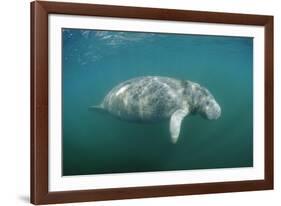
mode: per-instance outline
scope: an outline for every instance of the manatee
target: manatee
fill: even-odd
[[[145,76],[131,79],[123,82],[113,88],[105,97],[100,105],[91,106],[90,109],[93,110],[105,111],[120,119],[135,122],[145,122],[143,123],[157,122],[162,120],[169,119],[170,121],[169,127],[172,143],[176,143],[179,138],[182,120],[190,114],[199,114],[203,117],[210,120],[214,120],[219,118],[221,114],[221,108],[211,93],[205,88],[194,82],[187,80],[180,80],[168,77],[152,76]]]

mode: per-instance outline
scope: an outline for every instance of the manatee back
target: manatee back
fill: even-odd
[[[163,77],[141,77],[133,79],[124,82],[118,85],[111,90],[103,100],[102,107],[112,114],[119,117],[123,119],[134,121],[156,121],[162,119],[169,118],[174,111],[178,109],[181,105],[182,97],[182,86],[180,81],[171,78]]]

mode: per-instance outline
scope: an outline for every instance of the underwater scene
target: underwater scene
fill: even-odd
[[[253,37],[240,37],[139,32],[114,31],[62,28],[62,170],[63,176],[78,175],[185,170],[226,168],[253,167]]]

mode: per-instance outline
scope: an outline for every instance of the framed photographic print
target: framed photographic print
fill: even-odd
[[[121,199],[229,192],[273,189],[273,16],[177,10],[37,1],[31,3],[31,203],[42,204]]]

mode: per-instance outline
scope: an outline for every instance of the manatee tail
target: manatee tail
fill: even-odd
[[[100,113],[104,113],[107,111],[102,107],[104,106],[98,105],[93,105],[95,106],[91,106],[87,109],[90,111],[95,111]]]

